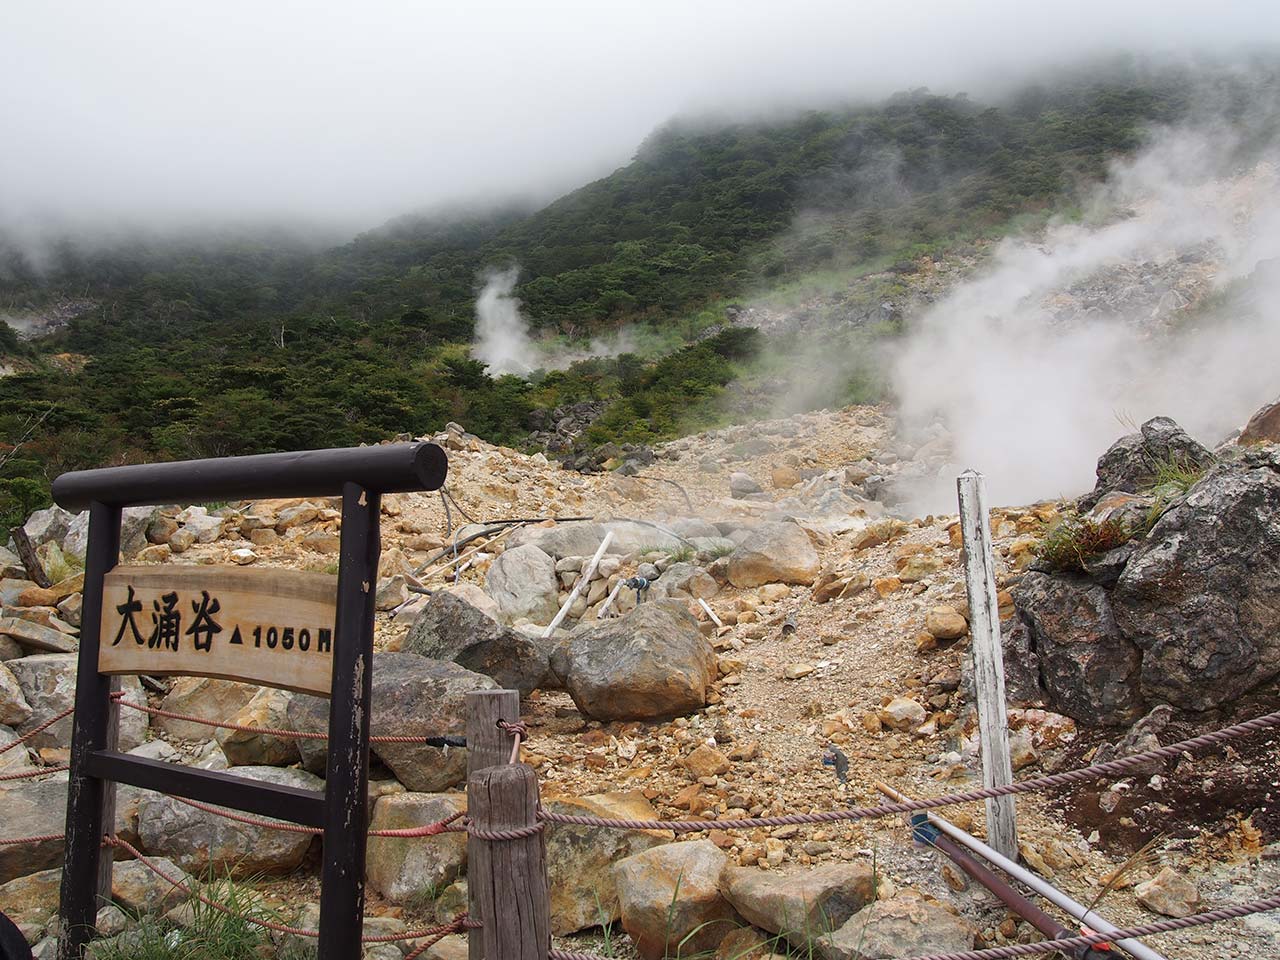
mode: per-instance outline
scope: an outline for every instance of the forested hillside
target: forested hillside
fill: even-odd
[[[718,324],[729,301],[823,268],[851,271],[922,255],[1001,229],[1020,214],[1070,207],[1078,185],[1103,175],[1108,158],[1137,147],[1149,125],[1181,119],[1196,99],[1191,76],[1171,71],[1142,79],[1067,81],[1025,92],[997,105],[915,91],[876,105],[829,109],[753,124],[673,122],[651,134],[628,165],[533,212],[516,208],[399,219],[339,247],[316,249],[290,234],[126,239],[91,249],[70,239],[37,267],[0,231],[0,313],[18,313],[65,300],[86,306],[63,330],[21,343],[0,323],[0,350],[11,373],[0,377],[0,514],[11,519],[45,501],[49,481],[61,470],[151,458],[213,456],[350,444],[431,430],[454,418],[490,440],[517,444],[530,432],[532,410],[585,399],[623,400],[599,422],[592,439],[652,439],[700,425],[714,412],[710,402],[758,348],[757,337],[735,336],[692,342]],[[572,340],[628,326],[640,333],[646,355],[591,360],[533,378],[491,377],[468,355],[478,274],[486,267],[514,262],[522,268],[518,293],[535,328]],[[1226,84],[1228,110],[1247,106],[1251,92]]]

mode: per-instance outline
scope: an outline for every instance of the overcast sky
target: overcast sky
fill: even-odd
[[[760,0],[511,0],[363,0],[349,3],[222,0],[200,3],[165,0],[7,0],[0,9],[0,225],[42,221],[180,223],[196,220],[280,217],[336,221],[356,229],[443,200],[564,190],[626,162],[645,133],[674,114],[884,94],[917,86],[979,94],[1054,64],[1120,51],[1190,56],[1280,41],[1280,1],[1084,0],[1050,5],[1030,0],[987,0],[983,2]]]

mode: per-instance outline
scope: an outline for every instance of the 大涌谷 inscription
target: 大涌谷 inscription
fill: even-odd
[[[330,693],[336,585],[336,578],[324,574],[277,569],[248,570],[234,566],[118,566],[105,576],[98,670],[108,674],[179,674],[233,679],[325,695]]]

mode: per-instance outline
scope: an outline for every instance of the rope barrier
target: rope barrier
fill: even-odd
[[[692,820],[676,821],[603,818],[540,811],[539,816],[547,822],[630,830],[667,830],[679,833],[718,829],[748,829],[865,819],[932,809],[950,805],[1030,792],[1110,776],[1159,760],[1163,760],[1280,725],[1280,710],[1196,737],[1119,759],[1034,778],[999,787],[985,788],[938,797],[813,813],[723,820]]]
[[[314,836],[323,836],[324,829],[281,821],[253,817],[234,812],[228,809],[173,795],[167,796],[187,806],[237,822],[257,827]],[[415,838],[438,835],[447,832],[465,832],[465,825],[453,826],[454,822],[465,816],[460,812],[441,820],[417,827],[407,828],[368,830],[367,835],[371,837],[406,838]]]
[[[1127,928],[1110,933],[1095,933],[1069,938],[1053,939],[1027,944],[1013,944],[1003,947],[912,957],[907,960],[1009,960],[1013,958],[1061,951],[1065,954],[1070,949],[1108,943],[1119,940],[1140,938],[1233,919],[1280,908],[1280,895],[1176,919],[1165,920]],[[548,953],[549,960],[609,960],[600,954],[552,949]]]
[[[523,721],[508,721],[499,719],[496,723],[498,727],[511,735],[514,741],[509,761],[512,765],[518,761],[521,742],[528,739],[528,727]]]
[[[128,852],[152,872],[184,894],[225,915],[235,917],[254,925],[280,933],[311,938],[319,938],[319,931],[291,926],[236,913],[199,892],[194,891],[183,882],[171,876],[153,863],[130,843],[117,837],[109,835],[103,838],[104,845],[121,848]],[[416,940],[426,937],[438,936],[480,926],[463,913],[447,924],[394,935],[362,936],[361,943],[389,943]]]
[[[1265,911],[1280,909],[1280,895],[1244,903],[1182,918],[1165,920],[1131,927],[1110,933],[1093,933],[1076,937],[1044,941],[1028,944],[1014,944],[1002,947],[917,957],[911,960],[1008,960],[1016,957],[1070,950],[1076,947],[1091,946],[1122,940],[1135,939],[1238,918]]]
[[[0,846],[17,845],[22,844],[55,841],[66,839],[64,834],[51,834],[26,837],[0,839]]]
[[[184,721],[217,728],[285,739],[310,740],[328,740],[328,733],[306,732],[277,728],[262,727],[211,720],[198,716],[156,708],[124,699],[122,694],[113,694],[113,699],[122,706],[154,716]],[[443,736],[382,735],[369,737],[371,743],[417,743],[440,747],[466,747],[465,737]]]
[[[59,721],[71,715],[74,711],[74,705],[46,721],[9,743],[0,747],[0,754],[3,754],[42,732]]]
[[[52,767],[40,768],[25,772],[17,772],[0,775],[0,782],[27,779],[63,772],[69,771],[70,767],[66,765]]]

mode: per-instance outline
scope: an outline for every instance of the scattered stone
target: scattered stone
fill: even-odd
[[[65,654],[72,653],[78,648],[75,640],[58,630],[21,617],[0,617],[0,634],[13,640],[26,649],[42,651],[55,654]]]
[[[549,623],[558,611],[558,587],[552,557],[532,543],[507,550],[493,562],[487,575],[485,589],[497,604],[502,618],[511,621],[521,618],[527,618],[537,623]]]
[[[148,796],[142,803],[139,813],[139,833],[146,852],[168,857],[190,872],[199,875],[211,870],[234,879],[241,879],[260,874],[286,874],[300,865],[313,839],[310,835],[281,831],[234,821],[187,805],[172,797],[157,794]],[[323,781],[305,771],[265,766],[245,766],[236,769],[237,776],[308,790],[323,790]]]
[[[78,656],[71,654],[40,654],[9,661],[6,665],[16,679],[32,712],[27,721],[17,728],[20,734],[26,734],[73,705]],[[148,724],[147,714],[121,708],[119,728],[119,749],[126,751],[145,741]],[[32,737],[28,742],[33,749],[49,748],[66,748],[70,746],[73,718],[68,716]],[[143,690],[137,676],[121,677],[121,688],[125,697],[136,702],[143,702]]]
[[[297,740],[270,735],[217,728],[214,734],[230,765],[242,765],[288,766],[301,760]],[[275,729],[287,728],[287,707],[294,694],[285,690],[263,688],[239,711],[225,721],[244,726]]]
[[[312,530],[305,534],[300,541],[304,548],[318,553],[330,555],[338,553],[341,548],[341,538],[337,533],[326,530]]]
[[[621,860],[614,867],[623,929],[628,933],[643,960],[659,960],[667,956],[690,955],[714,951],[727,932],[740,922],[733,908],[720,892],[717,882],[727,858],[709,839],[663,845]]]
[[[707,777],[713,777],[727,772],[732,768],[729,760],[719,751],[707,744],[702,744],[680,762],[695,780]]]
[[[933,607],[926,616],[925,628],[935,639],[945,641],[954,640],[964,636],[968,633],[968,624],[965,618],[952,607],[946,605]]]
[[[618,920],[620,909],[613,867],[620,860],[670,841],[673,834],[665,831],[619,831],[564,824],[551,824],[547,833],[546,856],[549,877],[552,933],[559,936]],[[640,792],[625,792],[576,797],[561,796],[543,799],[543,807],[552,812],[576,815],[633,819],[658,819],[658,813]]]
[[[551,667],[584,715],[599,720],[648,719],[684,715],[706,705],[707,688],[715,675],[713,653],[692,615],[677,604],[653,600],[616,619],[581,626],[552,654]]]
[[[903,583],[898,577],[882,577],[876,579],[872,582],[872,586],[876,593],[882,598],[887,597],[901,590]]]
[[[375,609],[379,611],[388,611],[394,609],[402,604],[410,598],[410,593],[405,576],[399,574],[382,578],[379,582],[375,598]]]
[[[467,692],[498,688],[491,678],[469,671],[455,663],[430,659],[406,652],[379,652],[374,657],[371,734],[375,736],[432,736],[461,734]],[[461,783],[466,776],[467,750],[459,748],[445,749],[418,743],[374,743],[371,749],[409,790],[424,793],[437,793]],[[288,703],[289,728],[307,732],[328,732],[328,699],[297,693]],[[305,769],[324,772],[327,752],[325,741],[303,740],[298,742]]]
[[[1260,443],[1280,443],[1280,400],[1265,405],[1254,413],[1237,438],[1236,443],[1242,446]]]
[[[789,489],[798,485],[802,479],[801,475],[795,468],[787,466],[777,466],[771,472],[771,483],[775,489]]]
[[[159,706],[166,711],[194,716],[219,722],[236,715],[248,705],[258,692],[257,686],[228,680],[183,676],[174,680],[169,692]],[[190,721],[156,717],[154,726],[172,739],[191,741],[205,741],[214,739],[216,728]],[[126,708],[121,710],[122,719],[129,714],[143,715]],[[141,698],[129,697],[137,702],[142,702]]]
[[[933,901],[902,895],[892,899],[876,901],[852,916],[836,931],[818,941],[818,952],[827,960],[887,960],[973,950],[979,931],[973,924]]]
[[[237,565],[248,565],[253,563],[258,559],[258,555],[251,549],[246,547],[233,550],[229,555],[230,559]]]
[[[7,667],[0,663],[0,725],[16,726],[27,720],[32,715],[32,710],[26,700],[19,683]]]
[[[467,839],[466,833],[446,833],[426,839],[371,836],[368,842],[366,875],[370,886],[392,903],[404,903],[422,895],[423,890],[441,888],[454,882],[465,868]],[[428,794],[411,792],[381,797],[374,806],[370,827],[375,830],[404,829],[425,826],[466,810],[465,794]]]
[[[730,474],[729,481],[730,495],[736,499],[740,499],[764,492],[761,487],[749,474],[738,471]]]
[[[728,579],[735,587],[748,588],[771,583],[797,584],[810,585],[818,575],[820,568],[818,555],[805,531],[794,523],[766,522],[753,529],[728,559]]]
[[[793,662],[785,665],[783,671],[783,677],[787,680],[798,680],[811,674],[815,668],[812,663],[804,662]]]
[[[1192,915],[1198,911],[1200,904],[1200,895],[1195,885],[1171,867],[1166,866],[1153,878],[1135,886],[1134,891],[1138,902],[1147,909],[1165,916],[1180,918]]]
[[[781,875],[730,865],[725,868],[719,881],[725,897],[747,921],[771,933],[783,935],[796,948],[804,950],[810,941],[840,928],[847,920],[874,900],[876,893],[876,875],[867,863],[851,862],[826,865],[785,875]]]
[[[472,671],[491,677],[502,688],[519,690],[524,697],[543,684],[549,669],[547,649],[528,635],[505,626],[455,593],[436,591],[424,606],[405,637],[401,650],[440,660],[451,660]]]
[[[899,696],[893,698],[888,704],[881,708],[878,714],[879,720],[885,725],[895,730],[903,731],[912,730],[925,721],[927,713],[922,705],[909,698]]]

